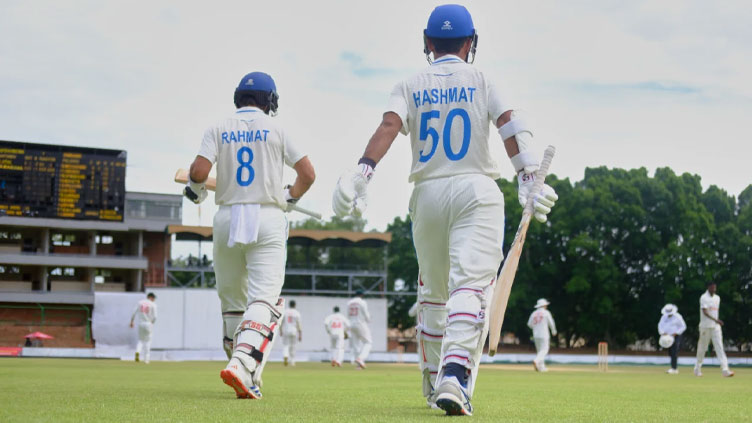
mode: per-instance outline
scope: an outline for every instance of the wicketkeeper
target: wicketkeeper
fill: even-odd
[[[489,125],[496,127],[518,177],[520,203],[525,205],[540,162],[530,149],[532,142],[532,126],[514,112],[488,76],[472,66],[478,38],[470,13],[461,5],[444,5],[435,8],[429,17],[424,34],[424,52],[431,66],[395,85],[381,123],[371,138],[356,168],[341,175],[333,196],[333,209],[338,216],[363,214],[367,205],[367,187],[377,166],[399,133],[411,135],[412,165],[409,181],[415,183],[409,207],[420,274],[419,287],[419,354],[423,376],[423,392],[429,405],[437,405],[451,415],[472,414],[471,400],[487,330],[486,307],[491,295],[502,254],[504,211],[503,196],[495,181],[502,174],[489,148]],[[534,201],[535,217],[543,222],[558,196],[547,184]]]

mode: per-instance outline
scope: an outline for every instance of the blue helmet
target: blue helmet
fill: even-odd
[[[475,30],[471,15],[467,9],[462,5],[450,4],[438,6],[434,9],[429,17],[426,29],[425,28],[424,33],[427,37],[444,39],[451,38],[461,38],[475,36]]]
[[[238,107],[238,99],[244,94],[262,93],[266,94],[265,98],[272,114],[276,114],[279,96],[276,89],[276,85],[271,76],[263,72],[251,72],[243,77],[235,90],[235,94],[234,98],[236,107]]]

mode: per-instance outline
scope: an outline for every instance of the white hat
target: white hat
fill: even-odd
[[[667,304],[662,308],[661,313],[663,315],[670,315],[676,313],[678,310],[677,306],[671,303]]]
[[[674,341],[675,341],[673,336],[672,335],[664,334],[666,335],[662,335],[659,339],[659,345],[663,348],[669,348],[673,345]]]
[[[545,298],[541,298],[539,299],[538,299],[536,304],[535,307],[536,309],[539,308],[546,306],[550,304]]]

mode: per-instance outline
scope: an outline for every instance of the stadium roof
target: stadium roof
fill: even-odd
[[[325,230],[292,229],[289,233],[288,242],[289,245],[301,245],[308,246],[312,245],[325,246],[333,246],[342,247],[347,246],[370,247],[382,247],[391,242],[392,238],[392,233],[368,232],[360,232]],[[168,225],[167,230],[168,234],[175,234],[177,241],[212,241],[212,227],[208,226]]]

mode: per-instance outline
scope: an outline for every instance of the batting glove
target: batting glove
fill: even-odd
[[[207,198],[208,194],[206,188],[205,183],[199,183],[193,182],[189,177],[189,181],[183,191],[183,195],[195,204],[199,204]]]
[[[344,172],[340,177],[337,183],[333,196],[332,204],[334,213],[339,217],[344,217],[348,215],[362,216],[367,208],[367,186],[374,172],[374,168],[369,164],[365,163],[361,163],[356,169]]]
[[[287,204],[285,211],[290,211],[290,205],[294,205],[298,202],[299,198],[292,197],[290,193],[290,189],[292,188],[292,185],[286,185],[284,191],[284,197]]]
[[[534,195],[533,202],[534,215],[535,219],[542,223],[547,222],[547,215],[558,199],[558,196],[550,185],[544,184],[540,192]],[[535,173],[526,173],[524,170],[518,173],[518,199],[523,208],[525,207],[532,190],[535,179]]]

